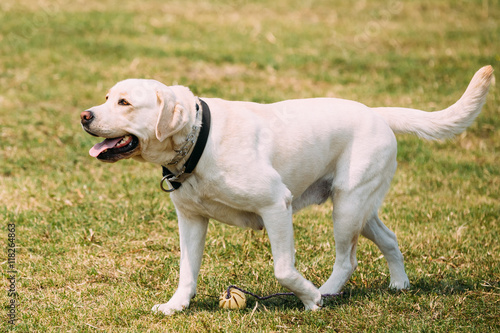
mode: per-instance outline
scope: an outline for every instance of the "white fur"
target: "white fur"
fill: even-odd
[[[395,235],[378,219],[377,211],[387,191],[396,168],[396,141],[394,133],[413,133],[427,139],[446,138],[459,133],[472,123],[484,104],[493,70],[488,65],[477,72],[464,95],[456,104],[444,110],[432,113],[405,108],[371,108],[353,101],[329,98],[290,100],[267,105],[210,98],[204,98],[212,113],[212,127],[204,153],[192,176],[185,181],[180,189],[170,194],[178,215],[181,248],[180,279],[177,290],[168,303],[155,305],[152,310],[170,314],[188,307],[195,294],[209,217],[233,225],[257,229],[266,228],[271,242],[276,277],[282,285],[294,292],[303,302],[306,309],[317,310],[322,306],[321,293],[338,293],[356,268],[356,244],[360,234],[375,242],[387,259],[391,277],[390,286],[397,289],[408,288],[409,282]],[[173,149],[182,145],[195,120],[196,98],[186,87],[168,87],[156,81],[131,79],[121,82],[111,89],[107,103],[91,109],[95,117],[89,128],[93,133],[105,137],[115,137],[131,133],[139,138],[140,148],[133,158],[164,165],[176,155]],[[336,258],[330,278],[318,289],[295,269],[292,213],[311,204],[320,204],[329,198],[333,198],[333,217]],[[133,106],[124,109],[116,103],[124,95]]]

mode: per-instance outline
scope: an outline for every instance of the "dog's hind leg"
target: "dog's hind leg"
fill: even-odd
[[[404,289],[409,288],[410,284],[404,267],[403,256],[398,246],[398,243],[395,234],[389,229],[383,223],[376,214],[368,220],[362,231],[362,235],[374,242],[379,248],[388,262],[391,280],[390,285],[391,288],[400,289]]]
[[[370,230],[381,232],[375,226],[371,229],[365,226],[369,223],[374,225],[370,220],[376,213],[389,187],[391,179],[396,167],[396,162],[392,159],[387,159],[385,164],[372,165],[370,172],[365,172],[365,177],[349,188],[338,186],[336,189],[333,183],[333,222],[335,242],[336,256],[332,274],[320,289],[321,294],[338,293],[350,277],[357,267],[356,250],[359,235],[366,229],[366,234],[370,236]],[[391,265],[396,267],[397,260],[395,256],[391,258]],[[387,240],[384,245],[391,249],[395,246]],[[401,273],[397,280],[399,283],[402,279]]]
[[[332,274],[328,280],[321,286],[320,291],[323,294],[338,293],[350,277],[357,267],[356,250],[358,239],[362,229],[363,223],[363,216],[359,209],[356,196],[342,192],[336,192],[334,198],[334,205],[333,216],[336,256]]]

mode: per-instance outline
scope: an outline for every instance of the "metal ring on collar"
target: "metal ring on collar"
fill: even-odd
[[[171,183],[170,182],[171,179],[167,178],[170,176],[164,176],[161,181],[160,184],[161,189],[164,191],[169,193],[175,191],[175,189]],[[167,190],[164,186],[165,181],[167,184]]]

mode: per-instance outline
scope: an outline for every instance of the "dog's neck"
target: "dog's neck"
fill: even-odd
[[[177,155],[170,161],[167,167],[163,165],[162,171],[163,177],[161,183],[161,188],[167,192],[171,192],[181,187],[183,181],[190,177],[195,169],[204,151],[210,132],[211,119],[210,110],[207,104],[203,100],[198,100],[199,104],[196,105],[196,124],[198,123],[201,113],[201,120],[200,125],[193,125],[192,130],[188,135],[180,150],[176,151]],[[171,166],[177,167],[177,171],[172,171]],[[186,162],[180,162],[184,160]],[[189,152],[189,157],[187,156]],[[166,184],[166,189],[164,186]]]
[[[190,102],[184,101],[183,105],[185,105],[189,111],[189,115],[188,119],[182,128],[178,132],[162,141],[157,140],[155,136],[150,135],[151,139],[143,141],[145,146],[141,151],[141,155],[134,156],[133,159],[142,162],[148,162],[168,167],[172,172],[176,173],[181,169],[190,155],[190,151],[174,165],[168,165],[172,160],[176,160],[180,150],[185,146],[188,138],[193,134],[195,135],[194,142],[197,139],[202,120],[199,114],[196,109],[196,105],[201,110],[200,100],[190,92],[191,95]],[[197,127],[198,130],[193,133],[193,127]],[[154,134],[154,126],[149,130]]]
[[[196,98],[195,112],[194,121],[190,122],[183,129],[179,134],[172,137],[171,144],[171,149],[175,154],[164,166],[172,170],[176,168],[181,167],[189,157],[197,141],[200,131],[202,119],[202,107],[199,99]]]

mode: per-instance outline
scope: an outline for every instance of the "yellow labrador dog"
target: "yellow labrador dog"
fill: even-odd
[[[298,296],[308,310],[318,310],[322,305],[322,294],[339,292],[357,267],[356,252],[358,237],[363,234],[380,248],[388,263],[390,274],[390,287],[397,289],[409,288],[409,282],[395,235],[376,215],[396,170],[396,139],[394,133],[411,133],[430,140],[448,138],[464,131],[479,113],[485,101],[494,69],[487,65],[477,72],[459,101],[442,111],[428,112],[412,109],[392,107],[371,108],[357,102],[333,98],[289,100],[266,105],[248,102],[228,101],[215,98],[197,98],[188,88],[181,86],[168,86],[153,80],[130,79],[117,83],[108,93],[106,102],[81,113],[81,124],[88,133],[106,139],[89,150],[91,155],[104,162],[114,162],[127,157],[164,166],[165,177],[161,185],[169,191],[177,212],[180,236],[180,280],[177,290],[167,303],[155,305],[152,310],[170,314],[188,307],[195,294],[209,218],[240,227],[258,229],[266,228],[271,243],[275,275],[279,282]],[[332,274],[319,289],[304,278],[295,268],[292,214],[306,206],[325,202],[330,197],[333,201],[333,220],[336,256]]]

